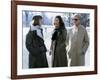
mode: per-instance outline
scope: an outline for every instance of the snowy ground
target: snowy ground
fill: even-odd
[[[44,31],[44,36],[45,44],[48,50],[48,52],[46,53],[49,66],[50,68],[51,66],[51,58],[53,58],[49,55],[49,51],[51,42],[51,37],[53,29],[53,27],[48,27],[47,29],[46,25],[43,29]],[[22,61],[24,70],[26,68],[28,68],[28,56],[29,52],[27,50],[25,44],[26,36],[27,32],[28,34],[29,28],[25,27],[23,29],[23,53],[22,54],[23,56]],[[90,48],[88,48],[87,52],[85,56],[86,56],[85,61],[85,65],[88,66],[89,66],[90,60],[90,52],[89,54],[90,50],[89,52]],[[88,34],[89,36],[89,30],[87,27]],[[67,27],[67,30],[71,29],[69,28],[71,27]]]

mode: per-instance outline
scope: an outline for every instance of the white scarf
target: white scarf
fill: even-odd
[[[39,26],[33,26],[31,23],[30,30],[33,31],[35,30],[38,36],[42,38],[43,40],[43,34],[42,36],[41,29],[43,29]]]

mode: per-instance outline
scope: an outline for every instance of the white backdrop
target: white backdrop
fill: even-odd
[[[10,80],[11,68],[11,4],[10,0],[0,0],[0,80]],[[100,80],[100,74],[100,69],[98,69],[98,73],[99,73],[98,75],[90,75],[74,76],[59,77],[51,78],[31,79],[32,80],[88,80],[86,79],[91,80]],[[99,7],[100,10],[100,7],[99,5],[100,1],[98,0],[30,0],[33,1],[42,1],[53,2],[66,3],[81,4],[85,4],[96,5],[96,3]],[[98,55],[98,67],[100,67],[100,53],[99,55],[100,50],[99,48]],[[98,21],[100,21],[100,11],[99,9],[98,12],[98,17],[99,17]],[[98,35],[100,32],[99,33],[100,27],[98,27]],[[98,37],[98,41],[100,41],[100,37]],[[100,45],[98,45],[98,49],[100,46]],[[97,25],[100,26],[100,24]],[[100,42],[97,43],[100,44]]]

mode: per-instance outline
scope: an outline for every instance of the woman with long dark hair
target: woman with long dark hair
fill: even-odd
[[[64,23],[61,17],[62,16],[56,16],[54,20],[54,25],[55,27],[54,32],[51,39],[52,39],[51,47],[50,52],[52,56],[52,67],[63,67],[67,66],[67,61],[66,48],[66,41],[67,31],[65,27]]]

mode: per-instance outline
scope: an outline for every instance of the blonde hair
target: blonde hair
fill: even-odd
[[[71,17],[73,18],[77,17],[80,21],[81,16],[79,14],[75,14]]]

